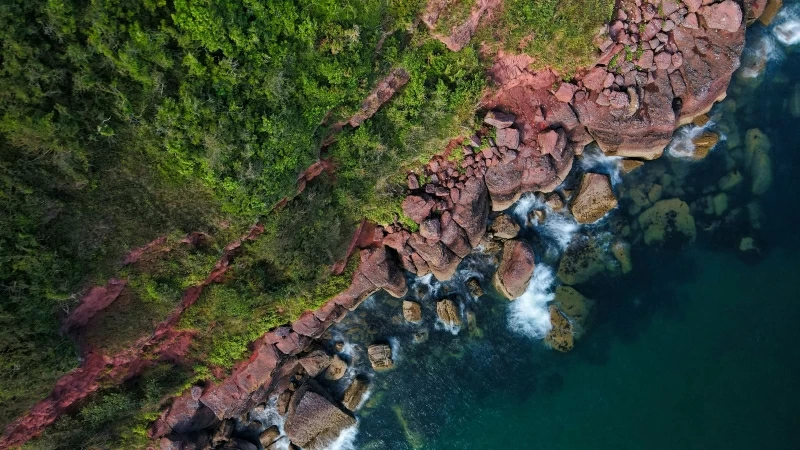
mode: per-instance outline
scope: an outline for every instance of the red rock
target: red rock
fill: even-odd
[[[637,65],[643,69],[646,70],[650,69],[654,62],[654,52],[651,50],[645,50],[641,55],[637,61]]]
[[[426,262],[430,270],[439,281],[449,280],[455,272],[461,259],[440,241],[434,242],[427,241],[417,233],[413,233],[409,240],[409,244]]]
[[[670,66],[671,62],[671,54],[664,52],[662,52],[655,55],[654,61],[656,65],[657,69],[666,70]]]
[[[574,94],[578,87],[572,84],[564,82],[559,86],[558,90],[554,94],[557,99],[561,102],[565,103],[569,103],[572,99]]]
[[[441,237],[441,226],[440,222],[438,218],[431,218],[424,220],[420,226],[420,235],[426,239],[433,241],[438,241]]]
[[[402,204],[403,211],[406,215],[417,223],[421,223],[429,215],[435,204],[419,196],[411,195],[405,198]]]
[[[498,129],[496,134],[497,142],[497,146],[505,147],[511,149],[517,149],[519,146],[519,131],[515,129],[511,128],[506,128],[502,129]]]
[[[519,199],[521,192],[520,188],[522,171],[516,163],[491,166],[487,171],[485,177],[485,182],[489,192],[492,202],[492,210],[497,211],[501,211],[506,209]]]
[[[315,377],[321,373],[330,365],[332,358],[329,354],[322,350],[315,350],[299,359],[299,363],[306,371],[310,377]]]
[[[484,117],[484,122],[499,129],[507,128],[513,125],[513,124],[516,119],[514,115],[505,113],[498,111],[491,111]]]
[[[702,0],[683,0],[683,2],[686,6],[689,13],[694,13],[698,11],[702,5]]]
[[[678,11],[679,7],[678,3],[674,0],[661,0],[661,8],[664,16],[669,16],[675,12]]]
[[[410,75],[405,69],[399,68],[394,69],[382,80],[378,84],[362,103],[361,108],[356,114],[352,116],[348,122],[353,127],[357,127],[370,117],[400,89],[410,80]]]
[[[698,19],[696,14],[695,13],[691,13],[684,18],[684,20],[681,25],[689,29],[698,29],[699,27]]]
[[[391,295],[398,298],[404,296],[407,291],[407,287],[405,277],[394,260],[385,249],[385,247],[381,247],[377,249],[368,249],[362,251],[362,261],[358,271],[362,273],[374,286],[385,290]]]
[[[441,239],[442,243],[457,256],[460,258],[465,258],[472,251],[466,232],[453,220],[451,219],[446,222],[442,221],[442,235]]]
[[[737,32],[742,25],[743,16],[742,11],[738,4],[732,0],[725,0],[723,2],[701,7],[699,13],[705,20],[706,25],[712,29],[718,29],[732,33]]]
[[[73,311],[65,321],[62,328],[67,333],[75,331],[76,329],[84,327],[94,315],[111,305],[120,295],[126,286],[128,281],[113,278],[104,286],[100,286],[92,287],[86,294],[82,296],[79,306]]]
[[[588,90],[595,91],[600,91],[603,87],[604,80],[606,79],[607,74],[606,70],[601,67],[594,67],[582,80],[583,84]]]
[[[494,278],[494,283],[498,290],[509,299],[514,299],[520,297],[525,291],[529,283],[535,268],[535,257],[532,249],[526,242],[517,240],[509,240],[504,243],[502,256],[500,264]]]
[[[319,337],[325,330],[325,324],[316,317],[312,311],[304,311],[298,319],[293,322],[292,327],[293,330],[302,335],[312,337]]]
[[[420,187],[419,181],[416,175],[412,173],[408,175],[408,185],[409,189],[414,190],[419,189]]]
[[[478,245],[485,232],[489,212],[488,195],[488,191],[483,180],[479,178],[469,178],[461,192],[460,197],[453,210],[453,219],[467,234],[471,246],[474,247]]]

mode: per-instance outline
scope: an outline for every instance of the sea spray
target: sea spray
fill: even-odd
[[[537,234],[545,247],[545,253],[548,259],[557,259],[569,244],[575,234],[580,228],[580,226],[571,214],[563,214],[553,210],[543,202],[535,194],[525,194],[512,208],[512,213],[525,223],[530,212],[535,209],[546,209],[547,213],[543,222],[531,224],[531,226]]]
[[[672,139],[666,148],[666,152],[669,157],[681,159],[695,159],[696,146],[693,141],[714,125],[714,121],[708,121],[705,125],[701,126],[690,124],[682,127],[675,132]],[[720,135],[720,140],[724,140],[724,136]]]
[[[554,299],[554,292],[555,275],[553,269],[548,266],[540,264],[536,268],[533,276],[524,294],[520,297],[511,302],[508,315],[508,327],[516,333],[536,339],[542,339],[552,327],[547,303]]]
[[[601,173],[609,176],[614,187],[621,182],[620,167],[620,163],[623,158],[616,156],[608,156],[595,144],[591,144],[586,147],[582,155],[578,159],[578,167],[584,172]]]
[[[800,43],[800,6],[796,5],[789,7],[784,7],[782,11],[778,14],[774,22],[773,31],[775,38],[785,46],[791,46]]]
[[[326,450],[356,450],[356,439],[358,432],[358,424],[357,424],[343,430],[336,439],[324,448]]]

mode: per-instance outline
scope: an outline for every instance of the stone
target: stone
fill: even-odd
[[[758,129],[751,129],[746,133],[745,142],[745,168],[749,171],[752,182],[751,191],[754,195],[763,195],[769,188],[773,179],[770,152],[771,146],[769,138]]]
[[[558,90],[554,94],[557,100],[564,103],[570,103],[574,95],[577,90],[577,86],[573,85],[574,84],[564,82],[559,86]]]
[[[572,333],[572,325],[569,321],[559,310],[557,306],[551,305],[549,308],[550,320],[552,327],[548,332],[544,339],[545,343],[552,348],[561,352],[569,352],[574,346],[574,337]]]
[[[259,441],[262,447],[266,448],[269,446],[279,438],[280,434],[278,426],[272,425],[262,432],[259,436]]]
[[[564,208],[565,204],[563,200],[559,194],[555,193],[551,193],[546,195],[545,200],[545,204],[553,210],[558,211]]]
[[[503,129],[512,126],[516,118],[513,114],[509,114],[497,111],[491,111],[484,117],[484,123],[485,123],[499,129]]]
[[[343,430],[353,426],[356,422],[353,415],[325,396],[317,392],[320,388],[307,382],[293,395],[284,427],[286,433],[291,442],[307,450],[318,450],[323,448],[338,437]]]
[[[484,295],[484,292],[477,278],[473,277],[466,281],[466,286],[473,298],[478,298]]]
[[[373,344],[368,347],[368,358],[374,370],[378,371],[390,369],[394,367],[394,362],[392,358],[392,348],[387,344]]]
[[[404,316],[405,320],[411,323],[417,323],[421,322],[422,318],[421,308],[420,304],[412,301],[404,300],[402,306],[403,318]]]
[[[466,232],[471,247],[476,247],[485,233],[489,210],[489,200],[487,187],[483,180],[478,177],[474,177],[467,180],[461,192],[460,198],[454,207],[452,216],[454,221]]]
[[[258,450],[258,447],[254,444],[246,440],[234,438],[226,442],[222,447],[217,447],[221,450]]]
[[[713,208],[714,213],[718,216],[722,216],[728,208],[728,197],[726,193],[722,192],[717,194],[712,197],[711,204]]]
[[[501,214],[491,223],[490,229],[496,238],[503,239],[512,239],[516,237],[520,230],[520,226],[509,216],[505,214]]]
[[[777,15],[783,4],[783,0],[769,0],[766,5],[762,13],[758,19],[764,26],[769,26]]]
[[[519,131],[515,129],[511,128],[504,128],[502,129],[498,129],[496,135],[496,143],[498,147],[504,147],[515,150],[519,148]]]
[[[419,234],[424,238],[429,240],[438,241],[441,237],[441,224],[439,218],[430,218],[423,221],[420,225]]]
[[[226,419],[221,422],[219,426],[213,434],[211,440],[212,446],[216,447],[220,446],[230,440],[236,425],[235,420],[231,419]]]
[[[661,199],[663,191],[663,187],[658,184],[653,184],[648,192],[647,196],[649,203],[654,203]]]
[[[618,202],[613,192],[609,176],[595,173],[585,173],[581,180],[580,186],[570,205],[570,210],[577,221],[584,224],[597,222],[611,210],[618,206]]]
[[[735,169],[721,178],[718,182],[718,186],[720,190],[726,191],[730,191],[736,187],[744,181],[744,177],[740,171]]]
[[[665,52],[661,52],[656,54],[654,58],[654,62],[656,66],[656,68],[661,70],[665,70],[669,68],[672,61],[672,57],[669,53]]]
[[[420,188],[420,184],[417,175],[412,173],[408,175],[407,179],[408,187],[411,190],[415,190]]]
[[[299,359],[299,363],[306,371],[310,377],[315,377],[327,369],[331,365],[332,358],[329,354],[322,350],[318,349],[313,351]]]
[[[698,11],[702,5],[702,0],[683,0],[683,2],[686,6],[687,9],[689,13],[694,13]]]
[[[620,170],[622,174],[627,174],[639,168],[644,165],[644,161],[632,159],[625,158],[620,163]]]
[[[509,240],[504,243],[503,247],[503,251],[500,264],[494,276],[493,282],[498,291],[511,300],[518,298],[524,293],[527,288],[535,268],[535,258],[533,250],[526,242],[518,240]]]
[[[742,11],[738,4],[732,0],[725,0],[723,2],[701,7],[699,13],[705,20],[706,25],[710,28],[726,31],[732,33],[737,32],[742,25],[743,16]]]
[[[558,307],[561,313],[565,315],[574,324],[579,325],[581,328],[586,327],[593,309],[593,302],[588,299],[575,289],[569,286],[557,286],[555,293],[554,302]],[[577,338],[579,333],[573,326],[573,331]]]
[[[645,243],[650,246],[663,247],[669,246],[684,247],[694,242],[696,235],[696,226],[694,218],[691,214],[689,206],[677,197],[672,199],[661,200],[645,211],[638,218],[639,226],[643,230]]]
[[[429,201],[417,195],[410,195],[405,198],[402,203],[402,209],[404,213],[416,223],[420,223],[429,216],[431,211],[435,205],[435,202]]]
[[[369,380],[365,377],[360,375],[355,377],[349,386],[345,390],[343,394],[342,405],[351,411],[355,411],[363,399],[369,387]]]
[[[577,285],[585,282],[597,275],[609,269],[601,243],[594,237],[581,234],[574,237],[570,242],[560,260],[557,275],[560,280],[565,284],[570,285]]]
[[[449,299],[441,299],[436,306],[437,315],[444,324],[449,327],[460,327],[462,323],[460,316],[459,306],[453,301]]]
[[[692,139],[692,141],[695,147],[692,157],[695,160],[701,160],[705,158],[713,147],[716,145],[720,138],[717,133],[709,131],[704,131],[699,135]]]
[[[630,245],[629,243],[619,240],[613,244],[612,248],[612,252],[614,256],[619,263],[623,274],[629,273],[633,269],[631,258],[630,249]]]
[[[334,381],[341,379],[347,371],[348,367],[347,363],[343,360],[337,355],[334,355],[330,363],[325,372],[325,378],[329,380]]]
[[[485,175],[484,180],[488,189],[491,199],[493,211],[503,211],[509,207],[521,197],[521,187],[522,171],[515,161],[509,164],[502,164],[493,166],[488,169]]]

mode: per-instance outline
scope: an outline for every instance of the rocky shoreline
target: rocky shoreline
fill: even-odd
[[[734,1],[712,2],[698,0],[683,2],[622,2],[600,48],[603,53],[596,66],[563,83],[552,71],[528,72],[513,59],[501,56],[491,72],[500,89],[485,101],[484,127],[461,148],[463,159],[451,158],[452,150],[432,159],[423,172],[408,174],[409,193],[403,204],[404,213],[420,226],[415,232],[396,223],[387,227],[371,227],[370,245],[360,251],[360,264],[349,289],[330,300],[319,310],[305,313],[291,325],[274,330],[255,342],[251,358],[237,366],[231,376],[219,384],[194,388],[175,400],[153,426],[153,438],[160,438],[161,448],[258,448],[233,429],[233,422],[248,423],[253,411],[273,404],[286,419],[283,438],[272,429],[263,430],[258,439],[263,448],[277,448],[291,442],[303,448],[321,448],[343,429],[355,423],[354,412],[365,389],[365,378],[356,378],[341,398],[335,398],[313,378],[337,379],[344,371],[337,350],[315,340],[380,288],[400,299],[407,293],[405,272],[418,276],[433,274],[439,281],[451,278],[462,259],[474,251],[500,251],[494,237],[503,239],[494,285],[511,300],[523,293],[535,269],[533,250],[524,241],[514,239],[520,227],[495,213],[506,209],[527,192],[538,192],[553,209],[568,208],[579,223],[593,223],[618,206],[608,175],[586,172],[575,190],[556,190],[570,174],[575,156],[582,155],[584,147],[595,140],[606,155],[623,157],[622,166],[633,171],[641,162],[660,157],[676,129],[704,114],[724,95],[744,47],[745,18],[755,19],[767,2],[753,2],[744,9]],[[553,327],[546,339],[554,349],[568,351],[591,309],[591,303],[572,287],[562,285],[550,310]],[[367,351],[374,369],[381,370],[393,367],[391,346],[378,342]],[[460,319],[456,306],[444,299],[436,305],[441,322],[452,325]],[[683,208],[686,203],[668,204],[640,219],[643,228],[660,223],[658,214]],[[419,321],[418,304],[403,302],[403,316],[410,322]],[[621,263],[629,259],[627,243],[619,242],[612,250]],[[572,260],[591,259],[589,243]],[[568,268],[559,268],[559,277],[580,276]]]
[[[620,163],[631,170],[662,155],[677,128],[705,115],[716,101],[723,99],[744,47],[745,22],[757,19],[771,1],[753,0],[741,5],[731,0],[659,0],[654,3],[630,0],[621,2],[598,47],[602,53],[596,65],[563,82],[553,71],[528,72],[524,57],[500,55],[489,73],[499,88],[482,103],[487,112],[480,132],[431,160],[420,173],[408,173],[408,192],[402,211],[420,227],[415,232],[397,223],[385,227],[361,224],[347,255],[359,248],[360,263],[349,288],[314,311],[307,311],[290,325],[276,328],[252,343],[251,357],[235,366],[230,376],[217,384],[195,385],[174,400],[151,427],[151,436],[162,449],[224,448],[229,449],[285,448],[289,444],[307,449],[323,448],[344,429],[356,424],[354,413],[368,387],[368,379],[356,376],[341,396],[335,396],[314,379],[338,380],[347,372],[347,362],[319,338],[379,289],[401,299],[407,294],[407,276],[433,275],[438,280],[450,280],[462,260],[475,251],[498,254],[499,266],[493,280],[497,290],[511,300],[523,294],[535,270],[534,249],[516,237],[520,227],[500,214],[527,193],[536,192],[553,211],[567,209],[579,223],[594,223],[619,204],[607,174],[585,172],[576,186],[560,189],[587,145],[595,141],[607,156],[626,158]],[[550,310],[553,328],[545,340],[556,350],[568,351],[590,311],[590,302],[571,287],[563,286]],[[656,228],[667,220],[660,216],[689,213],[685,202],[657,199],[647,204],[660,206],[638,218],[642,229]],[[377,341],[366,354],[376,371],[393,367],[392,347]],[[284,418],[283,428],[241,428],[272,407]],[[123,282],[113,279],[86,309],[89,315],[114,298]],[[437,306],[437,314],[445,324],[461,324],[456,305],[444,299]],[[591,243],[573,250],[575,261],[591,260]],[[14,436],[38,434],[46,424],[37,422],[35,427],[17,427]],[[404,302],[403,315],[411,323],[420,313],[412,302]],[[625,271],[626,243],[618,242],[612,250]],[[80,399],[61,405],[68,396],[53,395],[51,408],[64,410]],[[579,269],[559,268],[559,278],[580,277],[585,265]],[[408,80],[405,73],[394,73],[397,79],[389,82],[392,93]],[[375,109],[387,99],[379,91],[365,110]],[[223,272],[234,252],[227,249],[220,268]],[[66,326],[71,329],[81,324],[80,314]],[[660,238],[657,230],[644,236],[644,240]],[[93,364],[102,372],[108,361]],[[349,124],[356,127],[364,118],[355,119]],[[216,270],[206,284],[219,278]]]

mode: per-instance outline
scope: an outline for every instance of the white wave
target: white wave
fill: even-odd
[[[441,283],[435,279],[432,273],[426,275],[421,277],[417,277],[413,284],[424,286],[427,290],[425,297],[433,297],[437,296],[438,292],[441,287]]]
[[[361,399],[356,407],[354,411],[356,411],[362,408],[367,402],[371,396],[374,390],[368,389],[363,395]]]
[[[755,36],[750,39],[742,54],[740,67],[736,73],[739,78],[752,80],[758,78],[766,72],[768,64],[772,62],[782,61],[785,57],[784,53],[777,44],[774,36],[767,32],[752,32]]]
[[[774,20],[773,34],[777,40],[786,46],[791,46],[800,43],[800,5],[793,5],[790,7],[784,7]]]
[[[399,339],[396,337],[391,337],[387,339],[392,352],[391,358],[396,366],[400,359],[400,350],[401,348]]]
[[[532,193],[526,193],[516,202],[511,207],[511,213],[517,217],[520,223],[524,224],[528,223],[528,217],[531,211],[535,209],[540,209],[545,207],[545,203],[540,200],[539,197]]]
[[[552,301],[555,296],[553,292],[555,280],[555,276],[552,268],[540,264],[535,269],[534,274],[524,294],[510,303],[508,319],[508,327],[515,332],[536,339],[542,339],[552,327],[547,303]]]
[[[578,157],[578,167],[585,172],[601,173],[609,176],[612,182],[615,187],[621,180],[620,169],[620,163],[623,158],[616,156],[608,156],[595,144],[591,144],[586,147],[582,155]]]
[[[694,158],[696,148],[693,140],[701,135],[701,134],[714,125],[714,121],[710,121],[702,126],[698,126],[691,124],[682,127],[675,132],[671,141],[667,147],[666,151],[667,155],[674,158],[689,159]],[[724,139],[720,136],[720,141]]]
[[[535,229],[549,247],[555,247],[552,249],[559,253],[563,252],[569,244],[575,234],[580,228],[580,226],[572,215],[566,215],[554,213],[547,214],[544,222],[535,226]]]
[[[358,432],[358,423],[348,428],[344,429],[336,439],[325,447],[325,450],[356,450],[356,439]]]

